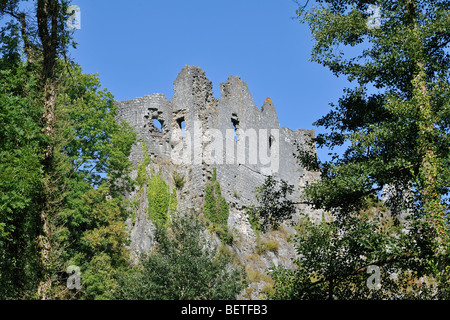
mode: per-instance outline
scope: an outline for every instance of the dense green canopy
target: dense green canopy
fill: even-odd
[[[319,134],[315,140],[318,146],[328,148],[343,147],[346,151],[341,155],[334,153],[331,161],[317,164],[313,155],[300,148],[299,155],[303,165],[321,169],[321,179],[305,188],[305,197],[315,208],[322,209],[330,217],[317,226],[305,221],[300,227],[307,234],[299,233],[296,243],[299,254],[305,258],[296,261],[299,269],[295,272],[280,269],[273,276],[279,280],[275,297],[367,298],[372,297],[396,298],[407,297],[448,298],[449,264],[450,110],[449,80],[450,6],[449,1],[402,0],[398,1],[318,0],[316,5],[304,5],[298,12],[300,21],[310,26],[314,43],[311,60],[328,68],[337,76],[344,76],[356,86],[344,89],[344,94],[328,113],[314,123],[327,129],[328,133]],[[389,277],[401,272],[401,280],[384,286],[376,294],[365,286],[364,280],[368,275],[361,276],[371,264],[382,268],[384,283],[392,283]],[[428,278],[428,289],[413,288],[412,281]],[[361,214],[374,206],[378,213],[372,213],[376,218]],[[379,217],[382,208],[389,214]],[[390,225],[388,233],[383,223]]]

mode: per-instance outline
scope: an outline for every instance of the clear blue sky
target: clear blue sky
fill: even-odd
[[[200,66],[212,82],[216,98],[220,98],[220,83],[226,81],[229,75],[236,75],[246,82],[257,106],[261,107],[266,97],[271,97],[278,113],[280,124],[295,130],[299,128],[321,130],[311,124],[329,111],[329,102],[336,102],[342,94],[342,89],[348,84],[345,79],[337,78],[326,68],[309,61],[312,45],[309,27],[295,19],[297,4],[292,0],[141,0],[114,1],[100,0],[75,0],[71,2],[81,8],[81,29],[74,32],[79,47],[71,52],[72,58],[81,65],[85,73],[98,73],[103,86],[113,93],[116,100],[127,100],[153,93],[163,93],[171,100],[173,93],[173,81],[185,64]],[[318,156],[324,160],[326,151],[320,151]]]

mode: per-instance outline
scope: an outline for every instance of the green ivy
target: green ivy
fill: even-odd
[[[148,152],[148,147],[146,142],[142,140],[142,148],[144,156],[144,160],[138,165],[136,182],[140,188],[139,192],[143,192],[143,187],[147,185],[147,196],[149,205],[147,211],[152,222],[158,227],[167,227],[170,220],[170,213],[177,211],[177,195],[175,186],[171,191],[170,187],[166,181],[161,177],[160,172],[156,173],[153,167],[151,168],[149,177],[147,169],[151,162]]]
[[[212,223],[214,231],[217,233],[222,240],[228,243],[232,242],[232,236],[229,234],[227,225],[229,213],[229,207],[227,203],[225,198],[221,194],[221,188],[219,183],[216,179],[217,175],[216,168],[213,168],[213,172],[211,180],[206,187],[205,194],[205,201],[204,214],[207,219]]]
[[[145,183],[147,179],[147,168],[150,164],[150,157],[148,154],[148,147],[146,142],[142,140],[142,148],[144,155],[144,161],[138,164],[137,175],[136,181],[139,187],[142,188]]]
[[[177,211],[178,202],[177,201],[177,194],[176,187],[173,187],[172,189],[172,193],[170,194],[169,205],[169,212],[172,213]]]
[[[164,179],[161,178],[160,174],[153,174],[148,180],[147,194],[149,205],[148,210],[150,218],[155,225],[160,226],[166,227],[169,223],[170,213],[176,211],[177,203],[176,190],[174,187],[171,193],[169,187],[169,186]]]

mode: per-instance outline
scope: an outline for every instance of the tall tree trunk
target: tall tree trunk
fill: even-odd
[[[51,195],[54,190],[51,179],[53,167],[53,159],[55,127],[56,86],[55,73],[55,69],[57,57],[58,37],[58,15],[59,5],[58,0],[38,0],[37,11],[38,34],[42,44],[43,60],[41,79],[43,94],[43,133],[48,137],[48,141],[44,151],[43,158],[44,177],[43,188],[43,195],[40,200],[40,219],[42,230],[40,238],[41,252],[41,260],[43,271],[43,275],[40,283],[38,287],[38,293],[41,299],[48,299],[52,285],[51,270],[53,249],[52,242],[52,235],[51,226],[52,220]]]

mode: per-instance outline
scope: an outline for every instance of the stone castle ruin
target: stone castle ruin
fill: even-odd
[[[301,129],[294,131],[288,128],[280,126],[275,108],[269,97],[259,109],[254,103],[246,83],[236,76],[230,76],[226,82],[220,84],[221,98],[214,98],[211,81],[207,79],[204,71],[198,67],[185,65],[174,82],[174,94],[171,102],[162,94],[154,94],[128,101],[118,101],[118,121],[126,120],[137,133],[137,142],[133,147],[130,157],[135,168],[146,159],[146,154],[150,159],[150,166],[157,167],[158,171],[172,188],[175,184],[173,177],[175,173],[183,178],[184,185],[177,192],[178,208],[201,213],[204,204],[205,188],[215,169],[217,180],[220,184],[222,194],[229,206],[228,228],[238,240],[234,242],[233,249],[243,262],[254,252],[257,240],[254,232],[250,226],[244,208],[255,203],[255,188],[261,186],[269,175],[286,181],[295,188],[292,197],[299,199],[301,191],[305,184],[317,178],[318,172],[310,172],[301,167],[294,155],[297,151],[296,144],[305,145],[314,135],[314,131]],[[148,200],[137,190],[127,196],[136,203],[134,221],[129,223],[131,230],[131,249],[139,253],[149,251],[154,244],[153,235],[154,226],[148,217]],[[266,236],[276,237],[280,244],[277,252],[267,252],[259,261],[259,268],[269,267],[274,264],[288,263],[293,254],[292,246],[283,238],[274,233]],[[318,214],[304,205],[298,205],[298,212],[302,211],[312,215]],[[290,224],[285,223],[285,229],[292,231]],[[132,174],[137,177],[137,168]]]

